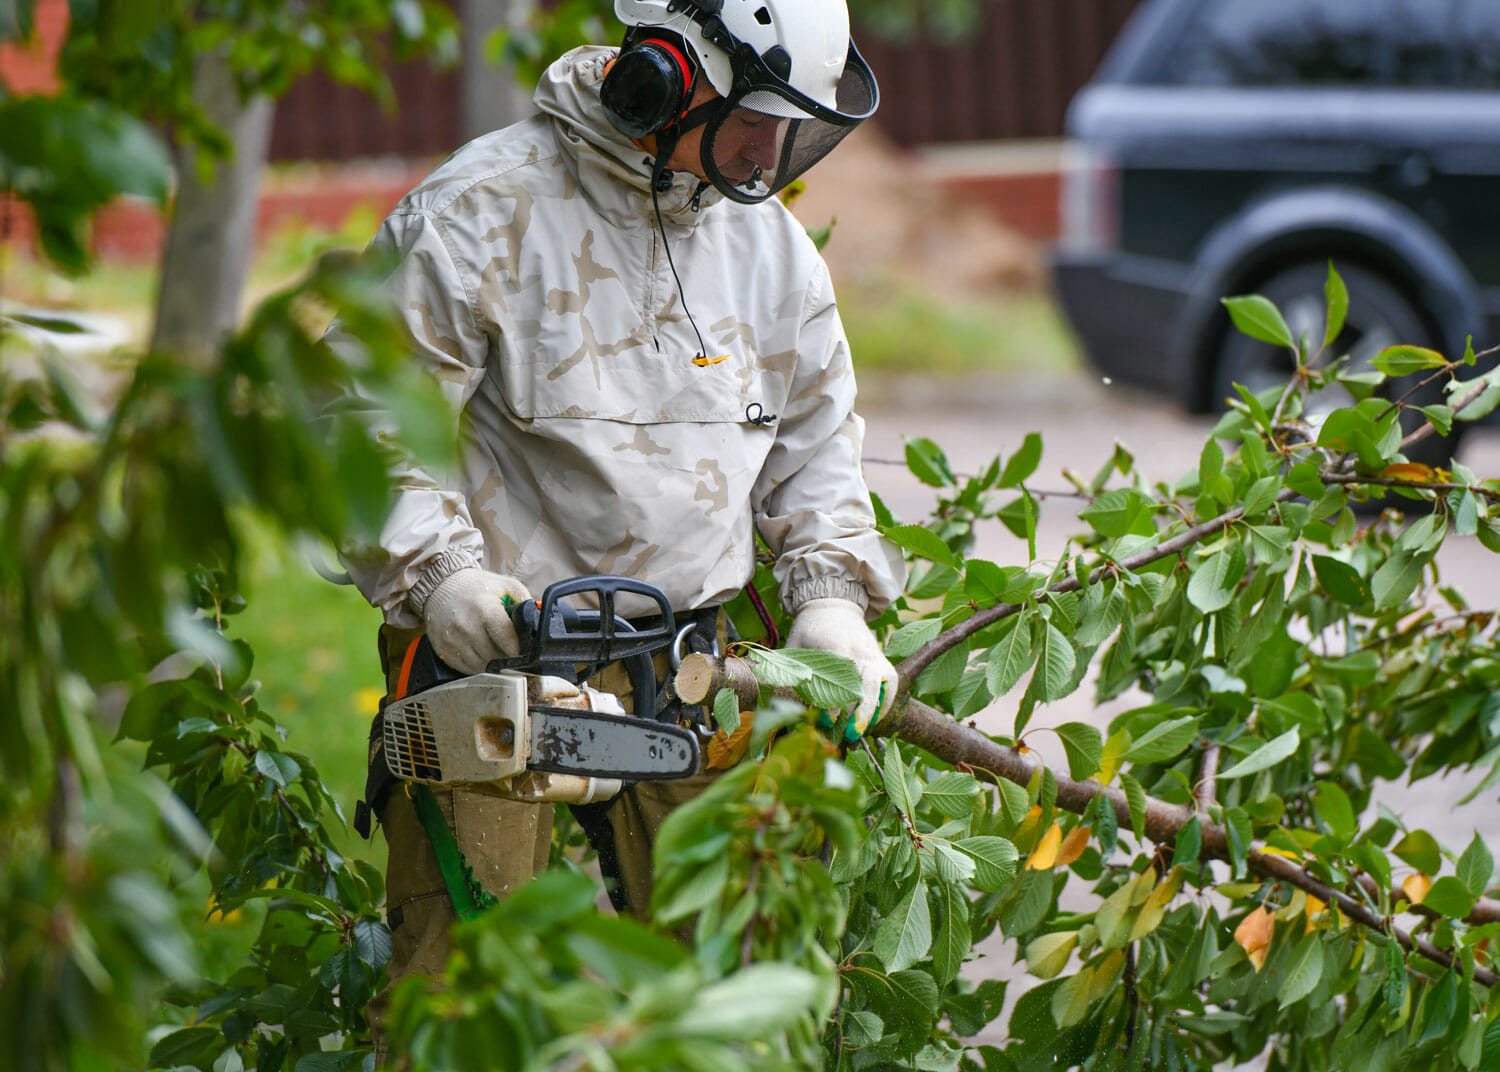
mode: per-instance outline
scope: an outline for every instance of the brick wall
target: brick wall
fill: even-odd
[[[35,9],[35,40],[22,44],[10,41],[0,45],[0,80],[11,94],[17,95],[54,92],[57,88],[56,59],[66,32],[68,13],[67,0],[38,0]]]

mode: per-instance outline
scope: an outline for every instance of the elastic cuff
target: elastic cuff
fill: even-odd
[[[825,576],[808,579],[791,588],[784,596],[784,603],[789,613],[794,615],[807,603],[815,599],[826,598],[835,598],[847,600],[858,605],[862,612],[868,610],[869,596],[865,587],[857,581],[831,576]]]
[[[427,562],[420,571],[416,581],[409,590],[405,598],[406,605],[421,618],[427,600],[441,583],[453,574],[465,569],[481,567],[474,553],[464,549],[451,548],[442,552]]]

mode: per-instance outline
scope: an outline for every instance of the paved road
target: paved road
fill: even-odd
[[[944,448],[956,473],[976,473],[998,453],[1008,457],[1031,430],[1042,433],[1045,450],[1035,483],[1036,488],[1066,490],[1065,468],[1090,479],[1119,443],[1135,456],[1138,469],[1153,480],[1173,480],[1195,465],[1212,419],[1188,416],[1158,400],[1081,373],[1049,378],[993,378],[956,385],[915,379],[885,380],[863,385],[861,410],[867,420],[866,469],[869,483],[898,517],[918,522],[933,504],[933,495],[903,467],[904,437],[926,436]],[[1442,785],[1431,779],[1412,789],[1402,785],[1382,786],[1381,799],[1414,825],[1428,829],[1447,845],[1463,847],[1477,828],[1500,850],[1500,826],[1494,794],[1463,807],[1454,806],[1467,787],[1456,779]],[[1500,607],[1500,573],[1495,558],[1471,539],[1450,538],[1439,559],[1445,578],[1466,593],[1476,606]],[[1104,727],[1113,716],[1143,701],[1139,694],[1096,708],[1087,685],[1069,698],[1038,710],[1031,725],[1046,726],[1079,719]],[[1085,530],[1064,499],[1044,506],[1036,545],[1040,557],[1060,549],[1068,535]],[[1025,564],[1027,548],[997,522],[978,531],[976,555],[1006,564]],[[1481,431],[1467,439],[1460,459],[1482,476],[1500,476],[1500,432]],[[970,965],[971,975],[1018,978],[1011,944],[993,940],[980,949],[981,959]],[[996,734],[1010,731],[1017,695],[994,702],[978,717],[982,727]],[[1010,988],[1017,993],[1028,984],[1025,976]]]

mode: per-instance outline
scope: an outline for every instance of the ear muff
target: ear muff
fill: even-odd
[[[647,38],[627,45],[620,53],[601,85],[601,102],[612,124],[620,133],[631,139],[639,139],[659,132],[684,116],[691,98],[694,69],[681,47],[661,38]]]

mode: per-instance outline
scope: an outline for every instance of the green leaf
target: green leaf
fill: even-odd
[[[913,1051],[928,1036],[933,1012],[939,1005],[939,989],[933,978],[928,972],[918,969],[909,969],[887,976],[888,987],[882,991],[883,1019],[900,1033],[902,1046]]]
[[[1423,907],[1439,914],[1460,920],[1473,911],[1477,898],[1461,878],[1454,876],[1443,876],[1436,881],[1421,902]]]
[[[891,802],[903,815],[910,817],[914,815],[916,802],[911,795],[911,787],[906,775],[906,770],[898,745],[893,740],[885,750],[882,766],[883,785]]]
[[[905,439],[905,458],[910,471],[923,483],[933,487],[951,487],[956,483],[945,453],[931,439],[916,437]]]
[[[1027,973],[1043,980],[1052,979],[1065,968],[1073,950],[1077,945],[1079,936],[1078,931],[1060,931],[1041,935],[1028,944],[1024,955],[1027,962]]]
[[[1352,839],[1358,830],[1356,817],[1349,797],[1339,786],[1330,782],[1320,782],[1312,794],[1315,814],[1329,826],[1333,833],[1346,842]]]
[[[1116,539],[1127,535],[1146,507],[1147,501],[1141,493],[1133,489],[1114,489],[1099,496],[1093,503],[1078,513],[1078,517],[1088,523],[1095,531],[1109,539]]]
[[[1426,405],[1419,410],[1440,436],[1446,437],[1450,434],[1455,415],[1454,411],[1451,407],[1443,405]]]
[[[360,1062],[366,1055],[366,1051],[349,1050],[343,1051],[312,1052],[302,1055],[297,1061],[294,1067],[294,1072],[342,1072]]]
[[[812,973],[786,963],[756,963],[743,968],[727,978],[711,984],[699,991],[676,1022],[676,1028],[687,1035],[735,1041],[771,1034],[791,1025],[814,1010],[823,987]]]
[[[992,696],[1001,697],[1017,684],[1036,658],[1033,643],[1033,631],[1029,620],[1021,615],[1015,615],[1003,626],[1005,630],[1000,639],[990,649],[986,657],[986,682]]]
[[[1440,847],[1434,837],[1425,830],[1414,830],[1405,834],[1392,849],[1393,853],[1404,862],[1418,871],[1429,876],[1435,875],[1442,867],[1442,855]]]
[[[973,884],[976,889],[992,892],[1004,890],[1014,877],[1018,860],[1017,850],[1009,840],[998,836],[983,835],[964,839],[953,843],[954,847],[974,860],[976,868]]]
[[[1044,702],[1057,699],[1067,694],[1076,666],[1076,653],[1070,640],[1050,621],[1043,627],[1042,646],[1039,654],[1037,674],[1033,679],[1033,689],[1040,682],[1037,698]]]
[[[974,802],[980,793],[979,783],[973,775],[955,771],[941,773],[923,787],[923,800],[941,814],[951,818],[964,818],[971,814]]]
[[[962,564],[959,559],[943,540],[931,530],[919,525],[900,525],[886,530],[884,535],[894,543],[920,557],[956,569],[960,569]]]
[[[727,735],[732,735],[740,728],[740,715],[738,699],[733,690],[726,687],[719,690],[713,700],[713,715],[716,725]]]
[[[1133,834],[1138,842],[1144,842],[1145,837],[1144,831],[1147,797],[1144,787],[1134,776],[1127,772],[1122,772],[1120,776],[1121,786],[1126,795],[1129,808]]]
[[[1378,369],[1393,378],[1408,375],[1419,371],[1443,368],[1448,364],[1447,359],[1441,354],[1430,349],[1409,345],[1395,345],[1383,349],[1370,362]]]
[[[657,893],[667,893],[665,897],[653,897],[652,917],[669,924],[692,916],[718,901],[729,879],[729,857],[727,853],[720,853],[692,870],[683,882],[670,887],[670,893],[659,881],[656,886]]]
[[[939,982],[946,984],[956,979],[972,945],[972,930],[970,918],[970,903],[961,886],[942,882],[938,890],[941,918],[932,947],[932,961]]]
[[[1324,953],[1318,932],[1305,934],[1293,951],[1278,996],[1279,1008],[1284,1009],[1311,994],[1321,981],[1325,964]]]
[[[1347,287],[1330,260],[1328,273],[1325,283],[1325,295],[1327,310],[1323,347],[1328,347],[1337,339],[1343,328],[1346,319],[1349,300]]]
[[[1299,729],[1294,727],[1262,746],[1219,775],[1220,780],[1228,780],[1248,776],[1269,768],[1292,755],[1297,751],[1300,742]]]
[[[1327,594],[1342,603],[1355,608],[1364,606],[1371,600],[1371,593],[1364,579],[1353,566],[1338,559],[1323,555],[1312,555],[1312,562],[1314,571],[1320,585]]]
[[[892,634],[886,644],[885,649],[888,656],[894,659],[902,659],[908,657],[939,634],[943,622],[938,618],[924,618],[904,624]]]
[[[1128,761],[1140,764],[1159,763],[1175,757],[1193,740],[1197,733],[1198,719],[1189,716],[1163,722],[1154,726],[1131,744],[1124,757]]]
[[[272,751],[266,748],[262,748],[255,753],[255,767],[261,774],[280,788],[287,788],[301,775],[301,768],[294,759],[284,753]]]
[[[1494,859],[1486,843],[1476,832],[1470,843],[1458,861],[1456,870],[1459,878],[1476,898],[1482,896],[1490,887],[1494,869]]]
[[[1173,845],[1172,864],[1177,867],[1190,866],[1198,862],[1202,845],[1202,828],[1198,816],[1194,815],[1183,826],[1177,835]]]
[[[1405,552],[1397,552],[1384,562],[1376,571],[1371,583],[1371,589],[1377,611],[1388,610],[1403,604],[1417,588],[1430,559],[1430,555]]]
[[[1081,781],[1090,777],[1098,771],[1103,757],[1103,736],[1097,727],[1081,722],[1069,722],[1054,728],[1061,740],[1067,757],[1070,775],[1075,780]]]
[[[932,944],[933,937],[926,883],[918,881],[892,911],[886,915],[877,928],[873,940],[873,951],[889,972],[898,972],[910,967],[926,956]]]
[[[868,1047],[880,1041],[885,1031],[884,1022],[874,1012],[867,1010],[860,1010],[846,1013],[843,1020],[844,1037],[850,1046],[857,1048]]]
[[[1258,515],[1274,504],[1281,490],[1282,482],[1279,475],[1269,475],[1258,479],[1246,490],[1240,505],[1246,518]]]
[[[1222,547],[1204,558],[1199,564],[1188,581],[1187,595],[1189,600],[1201,613],[1208,614],[1223,609],[1236,596],[1239,583],[1245,572],[1247,560],[1243,546],[1236,543],[1227,548]]]
[[[970,600],[982,607],[1007,602],[1007,595],[1017,577],[1024,577],[1026,572],[1018,567],[1001,567],[992,562],[981,559],[968,559],[965,563],[965,592]]]
[[[1043,447],[1042,438],[1038,433],[1033,432],[1027,434],[1021,447],[1004,466],[998,486],[1002,488],[1010,488],[1022,483],[1035,472],[1042,456]]]
[[[361,919],[353,924],[353,949],[356,956],[374,969],[378,969],[387,963],[393,951],[393,940],[391,932],[384,923],[375,920]]]
[[[1222,298],[1233,323],[1240,332],[1256,340],[1295,349],[1296,341],[1280,312],[1272,302],[1259,294]]]
[[[810,706],[828,709],[840,708],[860,701],[862,697],[862,680],[858,669],[850,658],[830,652],[812,649],[782,649],[781,654],[792,660],[802,668],[802,679],[796,686],[799,694]]]
[[[159,1040],[151,1049],[148,1060],[151,1068],[171,1068],[181,1066],[199,1065],[217,1051],[222,1042],[220,1029],[216,1027],[199,1026],[185,1028],[171,1033]]]

